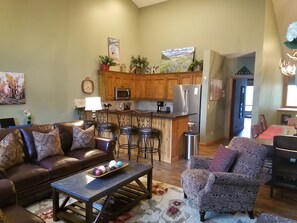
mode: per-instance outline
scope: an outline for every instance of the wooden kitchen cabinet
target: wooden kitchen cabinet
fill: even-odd
[[[102,100],[114,100],[114,87],[122,87],[131,88],[131,100],[173,100],[173,89],[174,85],[183,84],[202,84],[202,72],[183,72],[177,73],[155,74],[136,74],[120,72],[112,71],[99,71],[98,80],[98,88],[99,96],[102,97]]]
[[[165,82],[165,89],[166,99],[171,100],[173,100],[173,91],[174,85],[178,85],[179,83],[179,79],[177,75],[168,75],[167,77],[166,75]]]

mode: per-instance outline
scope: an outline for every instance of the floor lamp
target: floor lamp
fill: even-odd
[[[94,126],[96,127],[96,111],[101,110],[102,110],[101,99],[100,97],[86,97],[85,100],[85,111],[91,111],[92,113],[92,118]]]

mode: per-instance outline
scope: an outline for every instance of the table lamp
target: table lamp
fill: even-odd
[[[92,113],[93,124],[94,122],[95,124],[96,115],[96,111],[101,110],[102,108],[101,101],[101,97],[86,97],[85,100],[85,111],[91,111]]]

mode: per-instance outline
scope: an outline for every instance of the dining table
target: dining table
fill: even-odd
[[[270,125],[267,129],[258,135],[259,136],[255,138],[255,140],[263,145],[268,146],[273,146],[273,142],[274,136],[279,135],[290,135],[292,136],[297,133],[294,126],[282,125]]]

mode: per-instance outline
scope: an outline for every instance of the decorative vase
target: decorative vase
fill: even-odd
[[[103,70],[107,70],[108,71],[110,67],[111,66],[109,66],[105,64],[101,64],[101,69]]]

